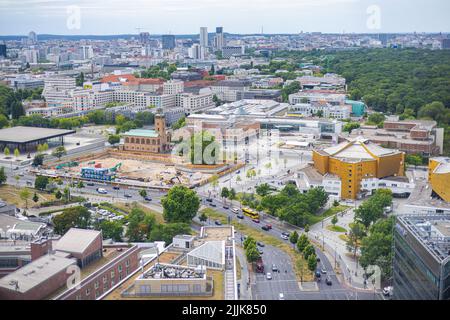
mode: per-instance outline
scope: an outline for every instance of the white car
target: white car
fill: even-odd
[[[108,193],[107,190],[106,190],[102,188],[98,188],[97,191],[99,194],[107,194]]]
[[[289,238],[289,237],[283,234],[282,233],[281,238],[284,240],[288,240]]]
[[[267,273],[266,275],[266,279],[268,280],[272,280],[272,274],[271,273]]]
[[[232,212],[237,214],[238,212],[239,214],[239,209],[234,207],[231,209]]]
[[[393,287],[392,286],[388,286],[388,287],[383,288],[383,295],[387,297],[391,296],[393,291]]]
[[[279,293],[279,300],[284,300],[284,294],[283,293]]]

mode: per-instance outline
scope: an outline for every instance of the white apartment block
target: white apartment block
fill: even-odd
[[[215,107],[215,104],[213,100],[213,93],[205,93],[196,95],[191,93],[182,93],[177,95],[177,101],[176,106],[184,109],[186,114],[191,114],[200,111]]]
[[[180,80],[172,80],[165,82],[163,85],[163,94],[176,94],[183,93],[184,91],[184,82]]]
[[[59,106],[64,103],[68,102],[72,102],[72,94],[76,87],[76,79],[69,77],[52,77],[44,79],[44,89],[42,94],[44,97],[49,107]]]
[[[290,107],[289,110],[290,113],[299,114],[308,117],[315,116],[320,112],[322,113],[322,117],[327,118],[342,119],[346,119],[350,118],[351,110],[349,106],[345,105],[339,105],[335,106],[328,104],[323,104],[315,103],[311,104],[307,103],[301,103]]]

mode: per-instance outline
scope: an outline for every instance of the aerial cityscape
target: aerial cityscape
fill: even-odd
[[[217,314],[226,310],[191,309],[190,301],[252,301],[252,315],[264,315],[270,305],[254,305],[255,301],[286,300],[450,300],[450,63],[450,3],[436,0],[425,10],[418,1],[372,4],[365,1],[281,1],[277,4],[262,0],[250,4],[171,0],[145,3],[141,1],[0,1],[0,300],[175,300],[187,308],[182,315]],[[330,21],[340,8],[348,10],[347,19]],[[411,19],[394,15],[402,6],[411,3],[406,12]],[[145,17],[152,12],[153,20],[148,22]],[[294,24],[295,11],[301,16]]]

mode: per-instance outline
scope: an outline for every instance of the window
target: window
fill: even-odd
[[[122,272],[123,267],[121,266],[123,265],[118,265],[118,271],[119,273]]]
[[[130,264],[130,260],[128,260],[130,259],[126,260],[125,265],[127,268]]]
[[[97,280],[94,285],[94,288],[97,289],[99,288],[99,281]]]
[[[103,283],[105,284],[107,281],[107,275],[104,275],[103,278]]]
[[[115,270],[111,271],[111,278],[114,278],[115,276],[115,271],[113,271]]]
[[[147,294],[151,293],[151,286],[149,285],[141,285],[140,288],[141,293],[143,294]]]
[[[89,296],[90,294],[90,288],[87,288],[86,291],[86,296]]]

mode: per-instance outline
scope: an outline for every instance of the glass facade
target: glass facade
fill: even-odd
[[[446,300],[450,299],[450,267],[449,258],[439,261],[432,255],[418,238],[416,234],[412,233],[405,225],[398,221],[394,232],[394,239],[395,243],[393,265],[393,299],[398,300]]]

